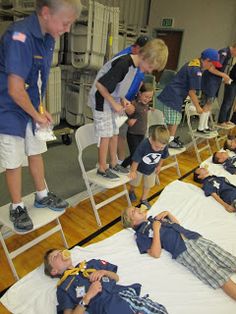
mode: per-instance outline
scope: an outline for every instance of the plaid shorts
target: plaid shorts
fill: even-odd
[[[188,268],[191,272],[195,274],[201,281],[215,289],[221,287],[229,280],[232,275],[236,270],[236,257],[232,255],[228,252],[223,249],[213,242],[202,237],[197,238],[199,239],[193,240],[185,240],[185,244],[188,249],[182,253],[177,257],[176,261]]]
[[[160,111],[162,111],[164,116],[165,122],[168,125],[179,125],[181,121],[182,117],[182,113],[175,110],[170,107],[167,106],[161,102],[160,101],[159,107]]]
[[[116,120],[117,113],[113,112],[112,110],[102,111],[93,110],[93,116],[95,129],[95,133],[98,139],[106,137],[111,137],[114,135],[118,135],[119,131],[119,128],[117,127]]]
[[[129,305],[133,312],[133,313],[148,314],[152,314],[156,313],[157,314],[168,314],[166,308],[162,305],[158,303],[153,301],[147,297],[141,297],[137,295],[136,291],[132,288],[128,288],[118,293],[120,297],[126,301]]]

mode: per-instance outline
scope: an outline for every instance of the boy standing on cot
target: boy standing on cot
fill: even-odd
[[[52,123],[52,116],[41,104],[41,99],[45,94],[56,39],[66,32],[69,32],[72,24],[80,14],[82,7],[79,0],[36,0],[36,11],[24,19],[14,22],[9,27],[1,38],[0,49],[0,166],[6,169],[6,180],[11,199],[10,212],[9,218],[18,232],[24,232],[33,229],[33,224],[22,199],[22,174],[21,167],[25,157],[27,155],[31,175],[33,179],[36,192],[34,206],[39,208],[46,207],[58,211],[63,210],[68,207],[68,203],[54,194],[48,191],[45,182],[44,166],[42,155],[47,149],[45,141],[37,139],[34,132],[36,123],[43,128]]]
[[[53,278],[60,278],[57,287],[57,301],[58,299],[57,310],[57,314],[81,314],[85,313],[98,314],[135,314],[168,314],[164,306],[146,297],[140,297],[141,285],[137,283],[126,286],[118,285],[119,277],[117,271],[118,267],[104,260],[93,259],[88,261],[83,261],[74,267],[68,250],[51,249],[44,255],[44,266],[45,274]]]
[[[199,168],[195,170],[194,175],[194,181],[198,183],[202,184],[202,188],[206,196],[211,196],[219,203],[229,212],[235,212],[236,210],[236,188],[234,185],[230,184],[228,180],[224,177],[214,176],[216,175],[210,175],[209,171],[203,167],[204,168]]]
[[[164,159],[165,159],[169,156],[168,149],[167,145],[169,141],[169,132],[165,125],[160,125],[151,127],[150,136],[142,141],[138,146],[132,158],[132,162],[129,175],[132,180],[130,183],[130,189],[129,194],[131,202],[137,199],[135,192],[135,187],[139,186],[143,177],[143,187],[141,199],[141,203],[150,208],[151,206],[147,200],[150,189],[155,185],[156,176],[160,171]]]
[[[119,165],[118,165],[117,154],[117,142],[119,130],[118,126],[116,123],[116,117],[125,112],[129,113],[130,102],[125,97],[129,89],[136,74],[138,68],[145,73],[150,73],[155,69],[160,70],[164,68],[168,57],[168,48],[162,40],[156,39],[150,41],[143,47],[142,47],[137,55],[130,55],[118,56],[105,64],[99,72],[97,76],[90,92],[90,105],[93,111],[93,115],[95,128],[95,132],[98,138],[98,167],[97,174],[105,178],[113,180],[119,179],[119,176],[115,173],[127,173],[128,171]],[[107,160],[108,150],[110,155],[110,167],[107,166]]]
[[[181,226],[176,218],[169,211],[164,211],[153,217],[147,217],[147,212],[134,207],[129,207],[122,213],[122,221],[125,228],[132,227],[135,231],[135,237],[138,248],[141,254],[148,253],[151,257],[159,258],[161,255],[162,248],[169,252],[176,261],[184,266],[196,276],[204,283],[212,287],[213,289],[222,288],[227,295],[236,300],[236,284],[229,278],[236,272],[236,257],[231,254],[220,247],[212,241],[206,239],[196,232],[188,230]]]

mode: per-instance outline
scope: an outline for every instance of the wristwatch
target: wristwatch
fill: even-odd
[[[79,302],[79,305],[83,306],[85,309],[88,309],[88,304],[85,303],[83,299]]]

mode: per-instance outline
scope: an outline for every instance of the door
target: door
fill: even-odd
[[[166,69],[177,70],[178,66],[179,57],[181,46],[183,34],[183,31],[165,30],[161,29],[157,29],[156,32],[156,37],[163,40],[166,44],[168,47],[169,51],[169,55],[168,60],[166,65]],[[155,73],[156,79],[157,83],[158,82],[161,75],[161,73]]]

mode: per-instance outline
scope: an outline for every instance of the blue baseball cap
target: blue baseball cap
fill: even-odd
[[[202,51],[201,55],[201,59],[206,60],[204,59],[209,59],[213,64],[216,68],[221,68],[222,66],[222,65],[219,61],[219,55],[217,50],[212,48],[209,48]]]

